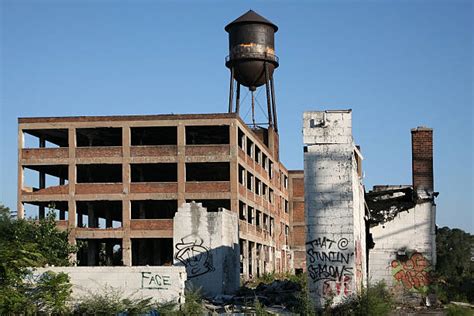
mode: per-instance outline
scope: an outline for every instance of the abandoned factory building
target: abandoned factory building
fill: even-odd
[[[56,211],[58,227],[69,230],[70,243],[82,245],[73,260],[80,266],[168,266],[184,264],[188,280],[192,278],[210,294],[231,293],[238,288],[239,275],[245,278],[269,272],[307,272],[310,295],[316,306],[323,307],[330,298],[335,304],[358,292],[370,282],[383,281],[401,291],[424,291],[430,282],[429,275],[436,262],[435,231],[435,198],[433,174],[433,131],[423,126],[412,130],[412,184],[376,186],[368,193],[363,185],[362,152],[352,137],[352,110],[304,112],[303,116],[304,170],[287,170],[281,161],[273,73],[280,64],[274,50],[274,35],[279,27],[251,10],[224,28],[229,34],[229,55],[224,61],[230,72],[228,112],[211,114],[58,117],[19,118],[18,143],[18,217],[45,217],[47,208]],[[267,122],[257,124],[255,117],[255,92],[258,88],[266,91]],[[251,123],[245,123],[240,116],[240,87],[248,88],[250,96]]]
[[[241,272],[246,275],[274,271],[285,271],[290,268],[288,172],[279,160],[278,134],[271,130],[251,130],[235,113],[224,114],[129,116],[43,118],[19,118],[19,185],[18,216],[24,217],[24,205],[36,205],[36,216],[44,218],[46,206],[59,210],[58,226],[70,229],[70,243],[82,241],[87,245],[77,255],[79,265],[101,265],[106,261],[114,265],[171,265],[173,261],[173,218],[180,204],[192,201],[200,202],[211,212],[223,207],[239,215],[239,239],[242,261]],[[38,183],[24,183],[24,170],[36,172]],[[37,137],[37,147],[24,146],[23,140],[25,135]],[[106,252],[102,258],[99,254],[102,248]]]

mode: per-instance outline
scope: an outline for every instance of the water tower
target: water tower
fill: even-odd
[[[254,93],[258,87],[265,85],[266,89],[266,93],[268,118],[268,126],[278,131],[277,122],[273,74],[274,70],[279,66],[278,58],[274,53],[274,33],[278,30],[277,26],[250,9],[249,11],[226,26],[225,29],[229,34],[229,54],[226,58],[226,65],[230,70],[229,113],[235,112],[239,114],[240,106],[240,85],[247,86],[251,93],[252,103],[252,119],[254,127],[256,127],[255,116],[255,97]],[[237,82],[235,108],[234,105],[234,80]]]

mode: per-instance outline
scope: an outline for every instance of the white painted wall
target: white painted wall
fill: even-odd
[[[240,255],[238,239],[238,221],[237,214],[224,209],[218,212],[209,212],[199,203],[185,203],[178,210],[174,218],[174,230],[173,234],[174,246],[174,265],[186,266],[188,278],[187,285],[197,288],[202,288],[203,294],[209,296],[234,293],[240,286]]]
[[[436,263],[435,232],[435,208],[430,201],[415,205],[412,209],[398,213],[394,219],[383,224],[370,228],[375,246],[370,252],[369,261],[369,282],[374,283],[383,280],[389,285],[405,286],[402,282],[398,282],[393,275],[395,271],[392,266],[392,261],[397,260],[397,254],[402,255],[405,253],[408,257],[415,252],[421,253],[429,262],[432,268]]]
[[[357,165],[354,152],[355,148],[352,138],[352,126],[351,111],[304,112],[303,120],[303,136],[307,149],[304,156],[305,198],[306,241],[308,280],[310,294],[317,307],[323,307],[327,299],[332,297],[335,305],[359,291],[363,276],[363,263],[365,266],[365,256],[357,259],[356,255],[365,254],[365,232],[363,223],[364,205],[363,189],[357,173]],[[356,253],[357,244],[359,249]]]
[[[158,302],[184,302],[184,292],[186,276],[186,271],[184,267],[122,267],[59,267],[39,268],[34,271],[34,277],[38,277],[47,270],[57,273],[62,272],[69,274],[73,292],[72,296],[74,301],[85,295],[96,293],[104,293],[105,289],[111,287],[121,292],[124,297],[146,298],[151,297]]]

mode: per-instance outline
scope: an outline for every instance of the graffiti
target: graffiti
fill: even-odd
[[[185,242],[184,239],[181,239],[181,243],[176,244],[175,246],[178,251],[174,257],[181,262],[185,266],[187,271],[188,279],[192,278],[214,271],[215,269],[213,265],[212,255],[206,247],[202,245],[204,241],[200,238],[190,242]]]
[[[428,285],[430,284],[430,279],[429,275],[431,268],[429,261],[420,253],[414,252],[408,259],[404,260],[394,260],[391,262],[392,274],[395,280],[409,290],[426,290]]]
[[[354,272],[352,264],[354,253],[348,250],[349,242],[347,238],[341,238],[336,241],[325,237],[321,237],[306,243],[307,249],[307,257],[308,273],[313,282],[320,286],[323,296],[336,295],[349,295],[351,291],[351,284]]]
[[[152,272],[141,272],[141,288],[144,289],[168,289],[168,287],[166,287],[171,285],[170,276],[166,275],[153,274]]]

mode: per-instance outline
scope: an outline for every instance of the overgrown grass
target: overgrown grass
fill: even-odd
[[[393,298],[383,281],[370,286],[367,288],[363,288],[361,293],[355,297],[349,299],[344,303],[333,308],[328,312],[327,310],[325,315],[336,315],[379,316],[388,315],[393,309],[394,303]]]
[[[474,311],[472,308],[468,307],[461,306],[450,304],[446,306],[446,310],[447,316],[470,316],[474,315]]]

